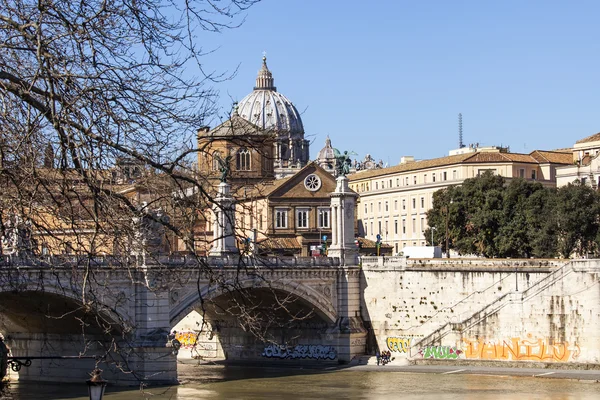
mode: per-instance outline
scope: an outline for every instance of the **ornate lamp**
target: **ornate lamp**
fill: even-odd
[[[91,379],[87,380],[86,382],[88,386],[89,398],[91,400],[102,400],[106,386],[108,382],[103,379],[101,375],[102,370],[97,368],[91,372]]]

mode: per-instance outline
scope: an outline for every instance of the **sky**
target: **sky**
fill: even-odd
[[[537,149],[547,150],[572,147],[576,141],[600,131],[600,31],[597,20],[600,15],[600,1],[474,0],[380,0],[376,1],[332,0],[264,0],[245,12],[246,19],[241,27],[218,34],[201,34],[207,50],[217,50],[205,57],[205,66],[216,71],[238,71],[232,79],[214,85],[220,94],[221,116],[230,111],[232,101],[239,101],[252,91],[264,51],[278,91],[290,99],[301,113],[307,139],[311,140],[311,158],[315,159],[328,134],[336,148],[355,152],[360,161],[367,153],[389,165],[396,165],[402,156],[427,159],[445,156],[459,145],[458,114],[462,112],[464,144],[477,143],[481,146],[509,146],[512,153],[528,153]]]

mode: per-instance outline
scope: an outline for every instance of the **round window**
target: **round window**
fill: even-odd
[[[317,191],[321,186],[321,182],[320,178],[316,175],[315,174],[311,174],[306,177],[304,181],[304,184],[307,189],[311,191]]]

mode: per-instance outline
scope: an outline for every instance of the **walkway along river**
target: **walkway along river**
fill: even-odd
[[[437,366],[378,367],[374,366],[360,366],[340,369],[336,367],[302,368],[287,366],[268,367],[255,365],[239,365],[235,366],[179,364],[179,371],[184,380],[182,385],[174,387],[155,387],[141,391],[136,388],[121,388],[108,385],[105,400],[161,399],[188,399],[245,399],[337,399],[386,400],[399,399],[474,400],[499,399],[511,400],[534,399],[598,399],[600,392],[600,371],[565,371],[522,369],[465,367],[460,369]],[[12,385],[10,390],[13,399],[60,399],[83,400],[87,398],[85,383],[69,385],[48,385],[24,382]],[[562,377],[567,379],[557,379],[552,376]]]

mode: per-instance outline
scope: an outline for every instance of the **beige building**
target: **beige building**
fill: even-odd
[[[459,185],[466,179],[475,177],[487,171],[508,178],[522,178],[539,182],[548,186],[556,186],[556,167],[572,164],[572,156],[570,151],[534,151],[528,154],[511,153],[503,149],[491,147],[481,149],[473,148],[462,154],[427,160],[416,161],[411,157],[403,157],[399,165],[387,168],[358,172],[349,176],[351,189],[360,194],[357,212],[359,236],[374,240],[380,235],[383,242],[392,245],[396,254],[407,246],[426,246],[425,231],[428,227],[426,213],[432,206],[433,192],[454,185]]]
[[[561,167],[557,169],[557,186],[564,186],[577,180],[596,189],[600,186],[600,161],[599,157],[600,151],[600,132],[590,136],[576,142],[572,150],[572,161],[570,165]]]
[[[336,182],[333,176],[313,161],[293,175],[286,178],[255,185],[254,190],[247,193],[245,198],[239,199],[236,205],[236,238],[253,238],[256,231],[258,247],[257,251],[262,254],[309,256],[321,246],[325,235],[327,244],[331,243],[332,220],[331,209],[331,193],[335,190]]]

